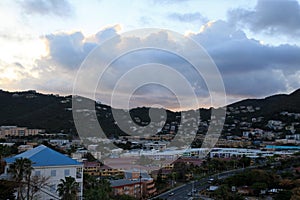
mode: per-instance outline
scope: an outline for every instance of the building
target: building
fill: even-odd
[[[91,162],[85,161],[84,162],[84,173],[86,173],[92,176],[99,176],[101,175],[100,171],[101,163],[96,161]]]
[[[123,177],[124,175],[124,171],[121,170],[116,168],[113,168],[109,166],[104,164],[104,166],[103,164],[100,168],[100,176],[103,177]]]
[[[146,150],[153,150],[151,149],[162,151],[166,149],[167,147],[167,143],[165,142],[150,142],[148,143],[147,143],[143,145]]]
[[[142,193],[143,197],[148,197],[152,196],[156,193],[156,189],[154,181],[149,174],[145,171],[143,170],[133,169],[131,170],[127,170],[124,175],[126,180],[140,180],[143,186],[143,190]]]
[[[66,145],[70,146],[70,144],[71,144],[69,140],[65,139],[51,139],[49,142],[53,145],[62,146],[66,146]]]
[[[115,196],[120,195],[128,195],[136,198],[140,198],[143,194],[142,195],[143,189],[143,183],[139,180],[134,180],[120,179],[118,180],[112,180],[110,181],[112,189],[113,189],[113,193]]]
[[[257,149],[251,149],[233,148],[213,148],[210,153],[210,157],[212,158],[214,157],[223,158],[240,157],[244,156],[252,158],[258,157],[258,155],[262,153],[261,150]]]
[[[13,136],[18,137],[30,136],[34,136],[44,132],[44,130],[38,129],[29,129],[25,127],[9,126],[1,126],[0,129],[0,138],[4,138]]]
[[[152,171],[151,175],[156,181],[159,177],[163,180],[166,180],[170,175],[172,173],[172,169],[166,169],[162,168],[162,169]]]
[[[83,186],[83,164],[76,161],[68,157],[43,145],[37,147],[17,155],[9,158],[5,159],[6,164],[5,169],[5,175],[9,175],[8,171],[11,164],[15,162],[16,159],[21,158],[26,158],[30,159],[33,163],[32,168],[33,166],[32,176],[41,176],[49,178],[47,186],[43,188],[44,193],[40,192],[39,199],[47,200],[54,199],[50,195],[58,197],[57,191],[57,186],[60,182],[60,179],[65,179],[63,178],[69,176],[74,177],[77,183],[79,183],[78,194],[80,200],[82,198]]]
[[[22,145],[18,146],[18,151],[19,153],[29,150],[33,149],[33,145],[25,144],[27,145]]]
[[[143,188],[143,196],[148,197],[155,195],[157,190],[156,189],[154,181],[152,178],[142,178]]]

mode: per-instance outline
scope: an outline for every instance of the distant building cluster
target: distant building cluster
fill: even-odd
[[[30,129],[26,127],[8,126],[0,126],[0,138],[5,138],[13,136],[18,137],[30,136],[34,136],[44,132],[44,130],[40,129]]]

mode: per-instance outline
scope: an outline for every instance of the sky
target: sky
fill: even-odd
[[[168,50],[179,44],[170,35],[166,34],[168,30],[178,33],[196,42],[202,46],[214,62],[221,76],[226,94],[226,104],[234,102],[247,98],[260,98],[279,93],[290,93],[300,87],[300,1],[294,0],[225,0],[200,1],[196,0],[94,0],[1,0],[0,5],[0,89],[11,91],[36,90],[40,92],[65,95],[72,94],[78,71],[84,62],[93,51],[113,37],[120,37],[126,33],[140,29],[151,28],[162,29],[161,33],[142,38],[138,37],[116,41],[102,55],[117,54],[120,45],[125,48],[129,48],[138,44],[164,44]],[[108,69],[105,79],[103,90],[97,90],[95,99],[111,105],[111,97],[107,97],[107,93],[111,94],[122,74],[138,65],[153,63],[157,63],[172,67],[185,77],[197,96],[190,96],[178,81],[174,80],[173,86],[177,88],[176,92],[167,87],[163,87],[156,84],[138,85],[133,94],[127,94],[123,91],[118,91],[119,107],[126,106],[159,105],[172,109],[179,108],[178,97],[183,96],[186,102],[181,109],[195,108],[193,103],[189,103],[189,99],[195,98],[199,101],[201,106],[209,107],[212,101],[210,92],[207,85],[206,77],[198,77],[187,62],[172,53],[148,50],[139,52],[135,52],[119,59]],[[142,72],[138,75],[129,79],[128,84],[138,84],[140,80],[150,76],[152,74]],[[152,75],[162,79],[175,79],[173,75],[166,73],[162,68]],[[96,92],[86,88],[82,93]],[[122,102],[130,95],[130,102]],[[191,48],[185,52],[195,53]]]

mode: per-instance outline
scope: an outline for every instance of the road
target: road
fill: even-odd
[[[193,187],[193,183],[194,185],[194,189],[196,189],[198,191],[202,190],[208,187],[209,187],[209,178],[204,178],[198,181],[190,182],[181,186],[175,188],[150,199],[160,198],[168,200],[182,200],[191,198],[191,196],[187,195],[192,191]],[[211,176],[211,178],[218,179],[222,179],[226,178],[235,174],[243,171],[245,169],[241,168],[243,169],[238,169],[224,172],[217,174]],[[169,194],[174,193],[171,195]]]

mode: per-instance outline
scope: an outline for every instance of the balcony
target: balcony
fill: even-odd
[[[146,185],[147,190],[155,187],[155,184],[153,183],[149,184],[147,184],[147,187]]]
[[[156,188],[154,188],[152,189],[147,191],[147,194],[150,195],[154,194],[156,192]]]

